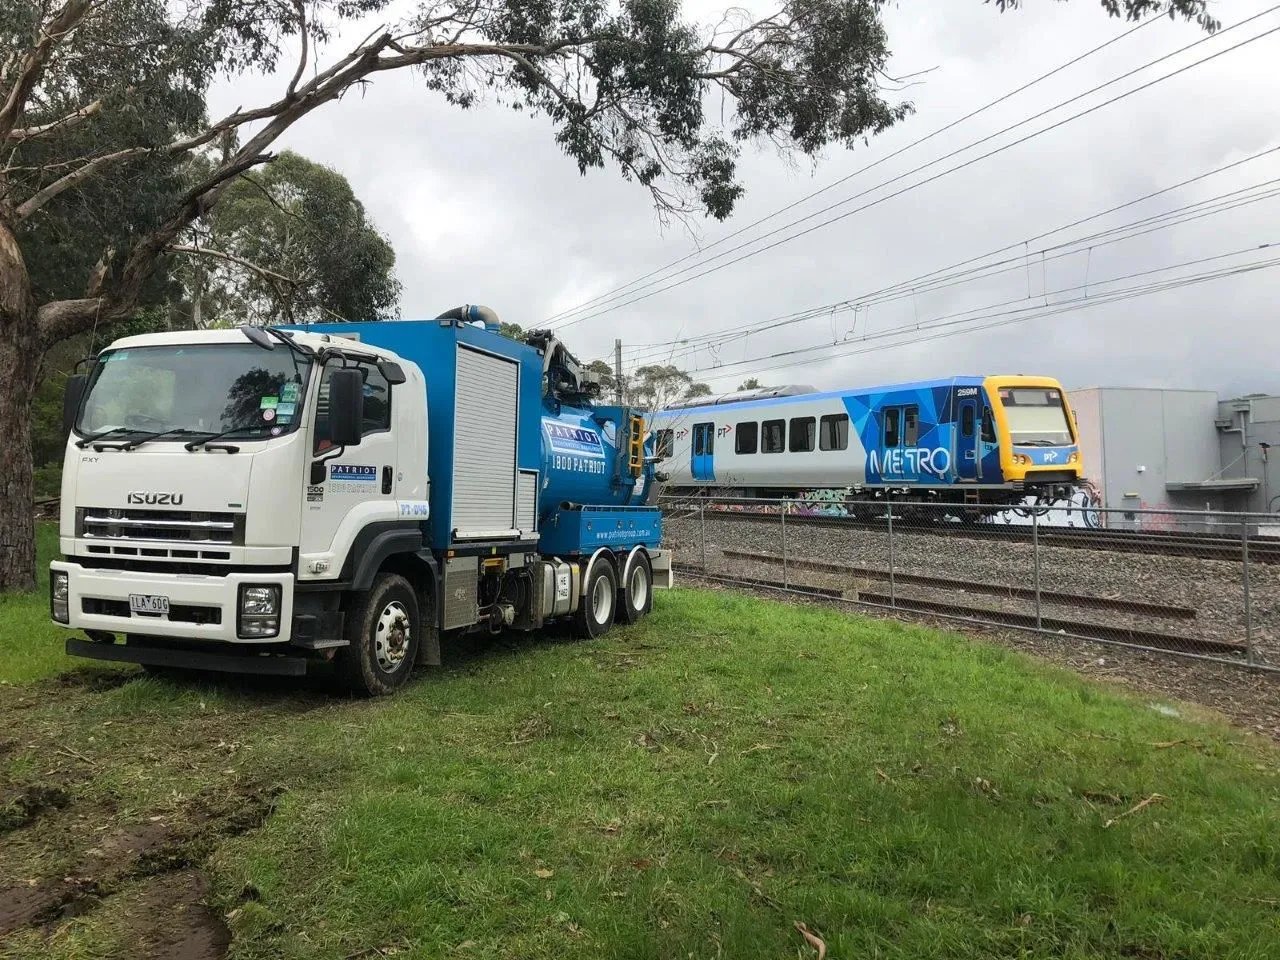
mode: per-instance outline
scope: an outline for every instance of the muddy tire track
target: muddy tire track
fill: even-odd
[[[230,793],[196,798],[176,811],[117,827],[87,846],[73,869],[64,876],[41,879],[0,889],[0,945],[11,935],[35,931],[44,939],[54,936],[65,922],[119,906],[113,921],[130,944],[130,957],[212,960],[225,956],[232,937],[223,916],[206,903],[210,884],[201,867],[222,842],[260,827],[273,811],[281,791],[279,787],[245,785]]]

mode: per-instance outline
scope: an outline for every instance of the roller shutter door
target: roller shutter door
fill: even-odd
[[[457,354],[452,524],[458,539],[514,536],[516,481],[516,440],[518,396],[518,363],[459,345]]]

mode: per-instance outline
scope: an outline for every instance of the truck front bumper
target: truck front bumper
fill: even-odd
[[[72,562],[54,561],[49,569],[67,575],[67,621],[61,625],[88,631],[149,637],[228,643],[250,648],[287,643],[291,638],[294,598],[294,577],[289,573],[230,572],[224,576],[163,573],[92,568]],[[247,584],[279,586],[279,633],[270,637],[241,637],[238,632],[240,587]],[[130,612],[130,596],[136,594],[168,597],[169,614],[146,614]]]

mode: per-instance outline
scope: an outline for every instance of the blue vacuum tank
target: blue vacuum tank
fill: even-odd
[[[527,342],[543,351],[543,385],[541,429],[542,473],[538,510],[543,520],[566,503],[597,506],[644,505],[655,470],[645,443],[645,421],[641,415],[627,407],[597,404],[600,382],[583,368],[550,333],[540,331],[530,334]]]

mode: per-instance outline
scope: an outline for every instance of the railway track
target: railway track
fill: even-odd
[[[1186,558],[1240,561],[1244,552],[1241,537],[1158,531],[1145,532],[1042,526],[1037,531],[1041,545],[1062,548],[1172,556]],[[894,516],[894,533],[905,536],[937,536],[1014,543],[1029,543],[1033,535],[1031,525],[978,525],[914,523]],[[787,514],[786,526],[807,526],[834,529],[888,532],[887,519],[860,520],[850,517],[804,514]],[[757,511],[718,510],[706,511],[709,520],[781,526],[781,514]],[[1253,563],[1280,564],[1280,539],[1249,537],[1249,558]],[[669,510],[667,515],[676,519],[697,518],[698,512],[683,507]]]
[[[945,590],[961,590],[966,593],[998,597],[1012,600],[1033,601],[1038,596],[1034,590],[1017,586],[971,580],[960,582],[947,578],[897,572],[891,577],[887,570],[831,561],[786,557],[786,565],[794,569],[849,576],[860,579]],[[1054,605],[1124,612],[1174,620],[1194,620],[1197,615],[1196,609],[1187,607],[1159,604],[1114,597],[1104,597],[1042,589],[1038,594],[1040,602]],[[721,553],[725,558],[777,565],[784,565],[783,555],[722,548]]]
[[[897,596],[876,591],[860,591],[855,598],[844,596],[842,591],[761,578],[732,576],[685,564],[676,566],[677,572],[713,583],[767,590],[818,600],[876,609],[897,614],[936,616],[973,623],[986,627],[1001,626],[1134,648],[1203,656],[1246,656],[1247,646],[1239,642],[1176,634],[1115,624],[1105,624],[1059,617],[1040,617],[1024,612],[996,609],[946,601]]]

